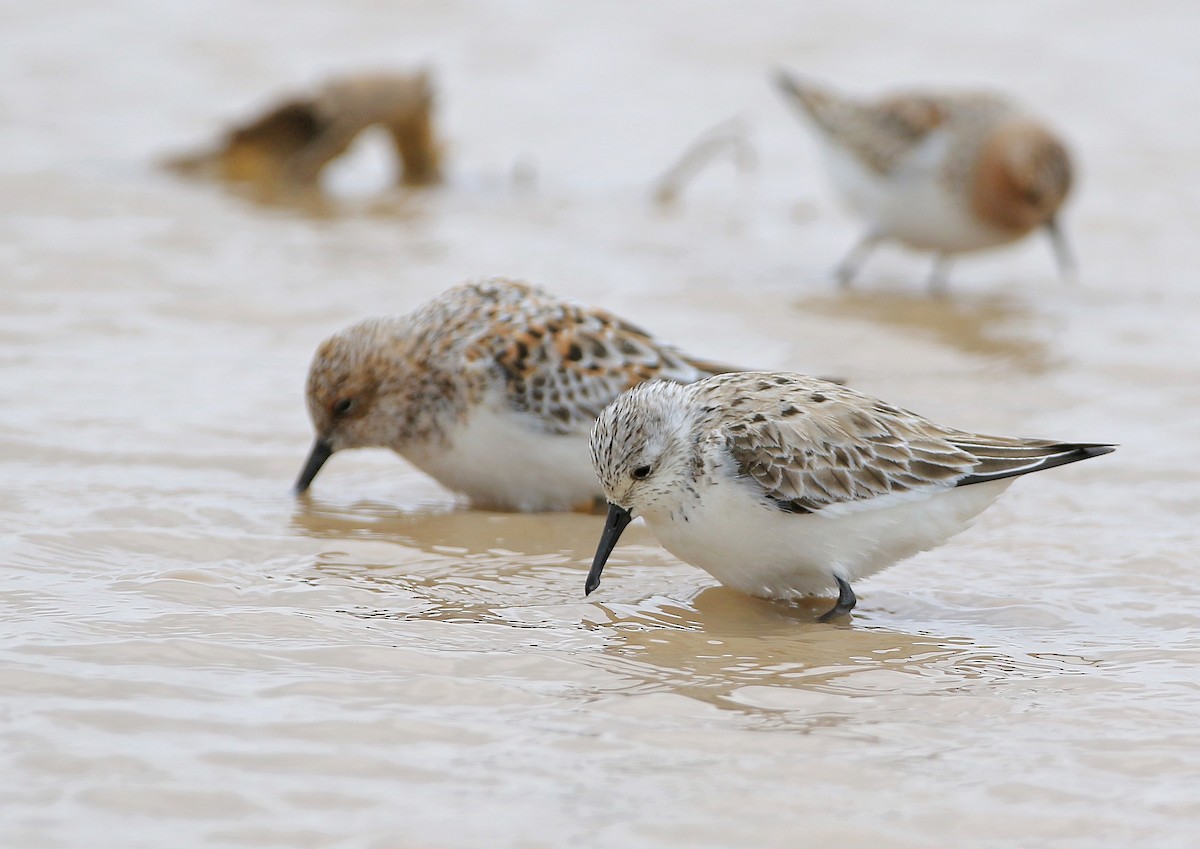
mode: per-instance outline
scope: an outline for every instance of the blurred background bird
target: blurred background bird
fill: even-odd
[[[934,293],[944,293],[950,257],[1008,244],[1042,228],[1051,238],[1062,276],[1073,275],[1074,261],[1057,217],[1072,185],[1072,163],[1066,147],[1053,131],[1006,98],[986,92],[900,92],[875,100],[860,100],[844,96],[780,69],[774,79],[787,101],[805,117],[822,145],[835,186],[852,208],[867,220],[867,231],[834,270],[841,287],[849,285],[872,250],[882,241],[893,240],[914,249],[933,252],[936,257],[929,284]]]
[[[307,403],[317,436],[295,489],[304,493],[330,456],[341,449],[388,446],[453,491],[465,494],[476,507],[516,511],[589,510],[603,495],[588,454],[588,436],[599,412],[623,391],[649,379],[686,383],[736,369],[690,356],[602,309],[577,305],[519,281],[496,278],[455,286],[406,316],[367,319],[338,332],[320,345],[309,370]]]

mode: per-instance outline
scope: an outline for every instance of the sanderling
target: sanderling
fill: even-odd
[[[779,70],[775,80],[787,99],[809,119],[823,148],[834,183],[851,207],[869,221],[866,233],[834,271],[839,282],[846,287],[877,243],[890,238],[913,248],[937,253],[930,284],[933,291],[943,291],[950,256],[1010,243],[1041,227],[1050,235],[1062,273],[1067,275],[1074,264],[1056,216],[1071,186],[1071,159],[1061,140],[1044,125],[1007,100],[989,93],[902,92],[870,102],[848,99]]]
[[[849,583],[941,543],[962,530],[1018,476],[1111,452],[1112,445],[987,436],[953,429],[844,387],[799,374],[747,372],[712,377],[687,385],[651,382],[626,393],[601,413],[589,440],[593,462],[609,502],[608,519],[584,590],[596,589],[606,560],[631,517],[642,516],[663,546],[680,559],[706,570],[721,583],[755,596],[782,598],[837,593],[838,601],[821,621],[849,612],[857,601]]]
[[[409,186],[432,185],[441,181],[441,151],[433,127],[434,95],[430,72],[424,70],[414,73],[368,73],[331,79],[315,91],[295,94],[277,103],[251,121],[232,127],[216,147],[168,159],[167,166],[181,173],[252,184],[267,190],[292,187],[317,186],[324,168],[343,154],[365,129],[375,126],[387,131],[397,154],[401,181]]]
[[[691,357],[604,310],[571,304],[524,283],[498,279],[455,286],[407,316],[369,319],[346,328],[325,341],[316,352],[307,380],[307,406],[317,435],[295,488],[305,491],[326,460],[336,451],[359,447],[389,447],[452,490],[466,495],[476,506],[523,511],[581,509],[600,501],[603,493],[588,460],[587,437],[599,412],[623,391],[651,378],[686,383],[732,369]]]

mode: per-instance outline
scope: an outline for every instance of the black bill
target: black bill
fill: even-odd
[[[326,442],[318,438],[314,443],[309,456],[295,485],[295,490],[297,494],[305,492],[323,465],[333,453],[333,448]]]
[[[588,574],[585,584],[585,595],[590,593],[598,587],[603,569],[607,560],[625,528],[632,520],[631,514],[626,510],[610,502],[604,528],[592,566]]]
[[[1077,271],[1076,261],[1065,234],[1061,226],[1056,218],[1051,218],[1045,225],[1045,229],[1051,241],[1061,277],[1068,280],[1073,279]]]

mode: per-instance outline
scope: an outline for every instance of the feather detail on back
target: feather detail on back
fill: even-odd
[[[864,102],[839,95],[814,84],[781,71],[776,76],[777,85],[792,104],[798,107],[830,141],[848,150],[866,167],[878,174],[889,173],[929,135],[950,117],[947,99],[918,93],[897,93],[875,102]]]
[[[754,481],[764,496],[784,511],[813,513],[833,505],[861,502],[892,494],[932,492],[1023,474],[1113,451],[1110,446],[1075,444],[978,435],[939,426],[918,415],[837,385],[798,375],[742,373],[700,388],[701,395],[710,387],[727,396],[739,383],[754,394],[755,412],[724,419],[719,425],[719,436],[741,475]]]
[[[979,145],[996,122],[1015,113],[1015,108],[1005,98],[986,92],[941,92],[901,91],[873,100],[861,100],[841,95],[781,71],[776,76],[777,84],[789,102],[798,107],[831,143],[850,152],[863,166],[880,175],[890,174],[899,166],[937,130],[946,130],[955,141],[947,156],[948,178],[960,181],[967,176]]]
[[[531,414],[549,432],[587,434],[601,410],[622,392],[642,382],[656,379],[684,383],[738,369],[696,359],[658,340],[645,331],[605,311],[564,302],[533,286],[504,280],[494,280],[465,286],[481,303],[476,316],[478,323],[464,350],[464,358],[501,379],[508,402],[517,411]]]

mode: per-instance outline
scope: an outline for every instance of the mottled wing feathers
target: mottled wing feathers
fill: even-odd
[[[932,131],[943,124],[948,117],[946,105],[940,97],[915,93],[898,93],[874,102],[864,102],[844,97],[781,71],[777,76],[777,84],[789,101],[800,109],[830,141],[852,152],[856,158],[873,171],[882,174],[890,171]]]
[[[736,414],[723,416],[720,435],[740,474],[755,481],[768,499],[789,512],[814,512],[836,504],[849,504],[891,494],[931,492],[1023,474],[1109,452],[1111,447],[985,436],[943,428],[917,415],[839,386],[799,376],[742,374],[725,383],[725,404]],[[745,393],[728,393],[738,383],[745,385]]]
[[[920,141],[930,132],[944,123],[948,116],[945,104],[937,97],[915,93],[905,93],[887,96],[868,108],[869,117],[881,130],[897,138],[913,143]]]
[[[937,131],[943,131],[950,137],[952,149],[947,157],[951,170],[968,171],[980,141],[1001,117],[1012,114],[1015,107],[1004,98],[985,92],[944,92],[902,91],[869,101],[847,97],[779,71],[776,82],[788,101],[799,109],[835,148],[848,152],[863,166],[880,175],[890,174],[909,160],[909,156]],[[968,175],[957,173],[952,177],[959,180]]]
[[[658,379],[689,383],[710,375],[736,370],[690,358],[673,347],[661,343],[641,329],[606,312],[561,301],[536,288],[501,280],[475,285],[497,296],[497,306],[485,317],[489,323],[467,349],[467,358],[482,361],[502,378],[509,401],[516,410],[534,415],[551,433],[588,432],[601,410],[622,392],[644,381]]]
[[[726,447],[742,474],[756,481],[764,495],[786,511],[814,512],[832,504],[861,501],[888,494],[924,489],[948,489],[977,465],[973,457],[927,426],[926,422],[903,411],[837,386],[814,380],[777,376],[760,379],[754,387],[755,411],[729,419],[722,429]]]

